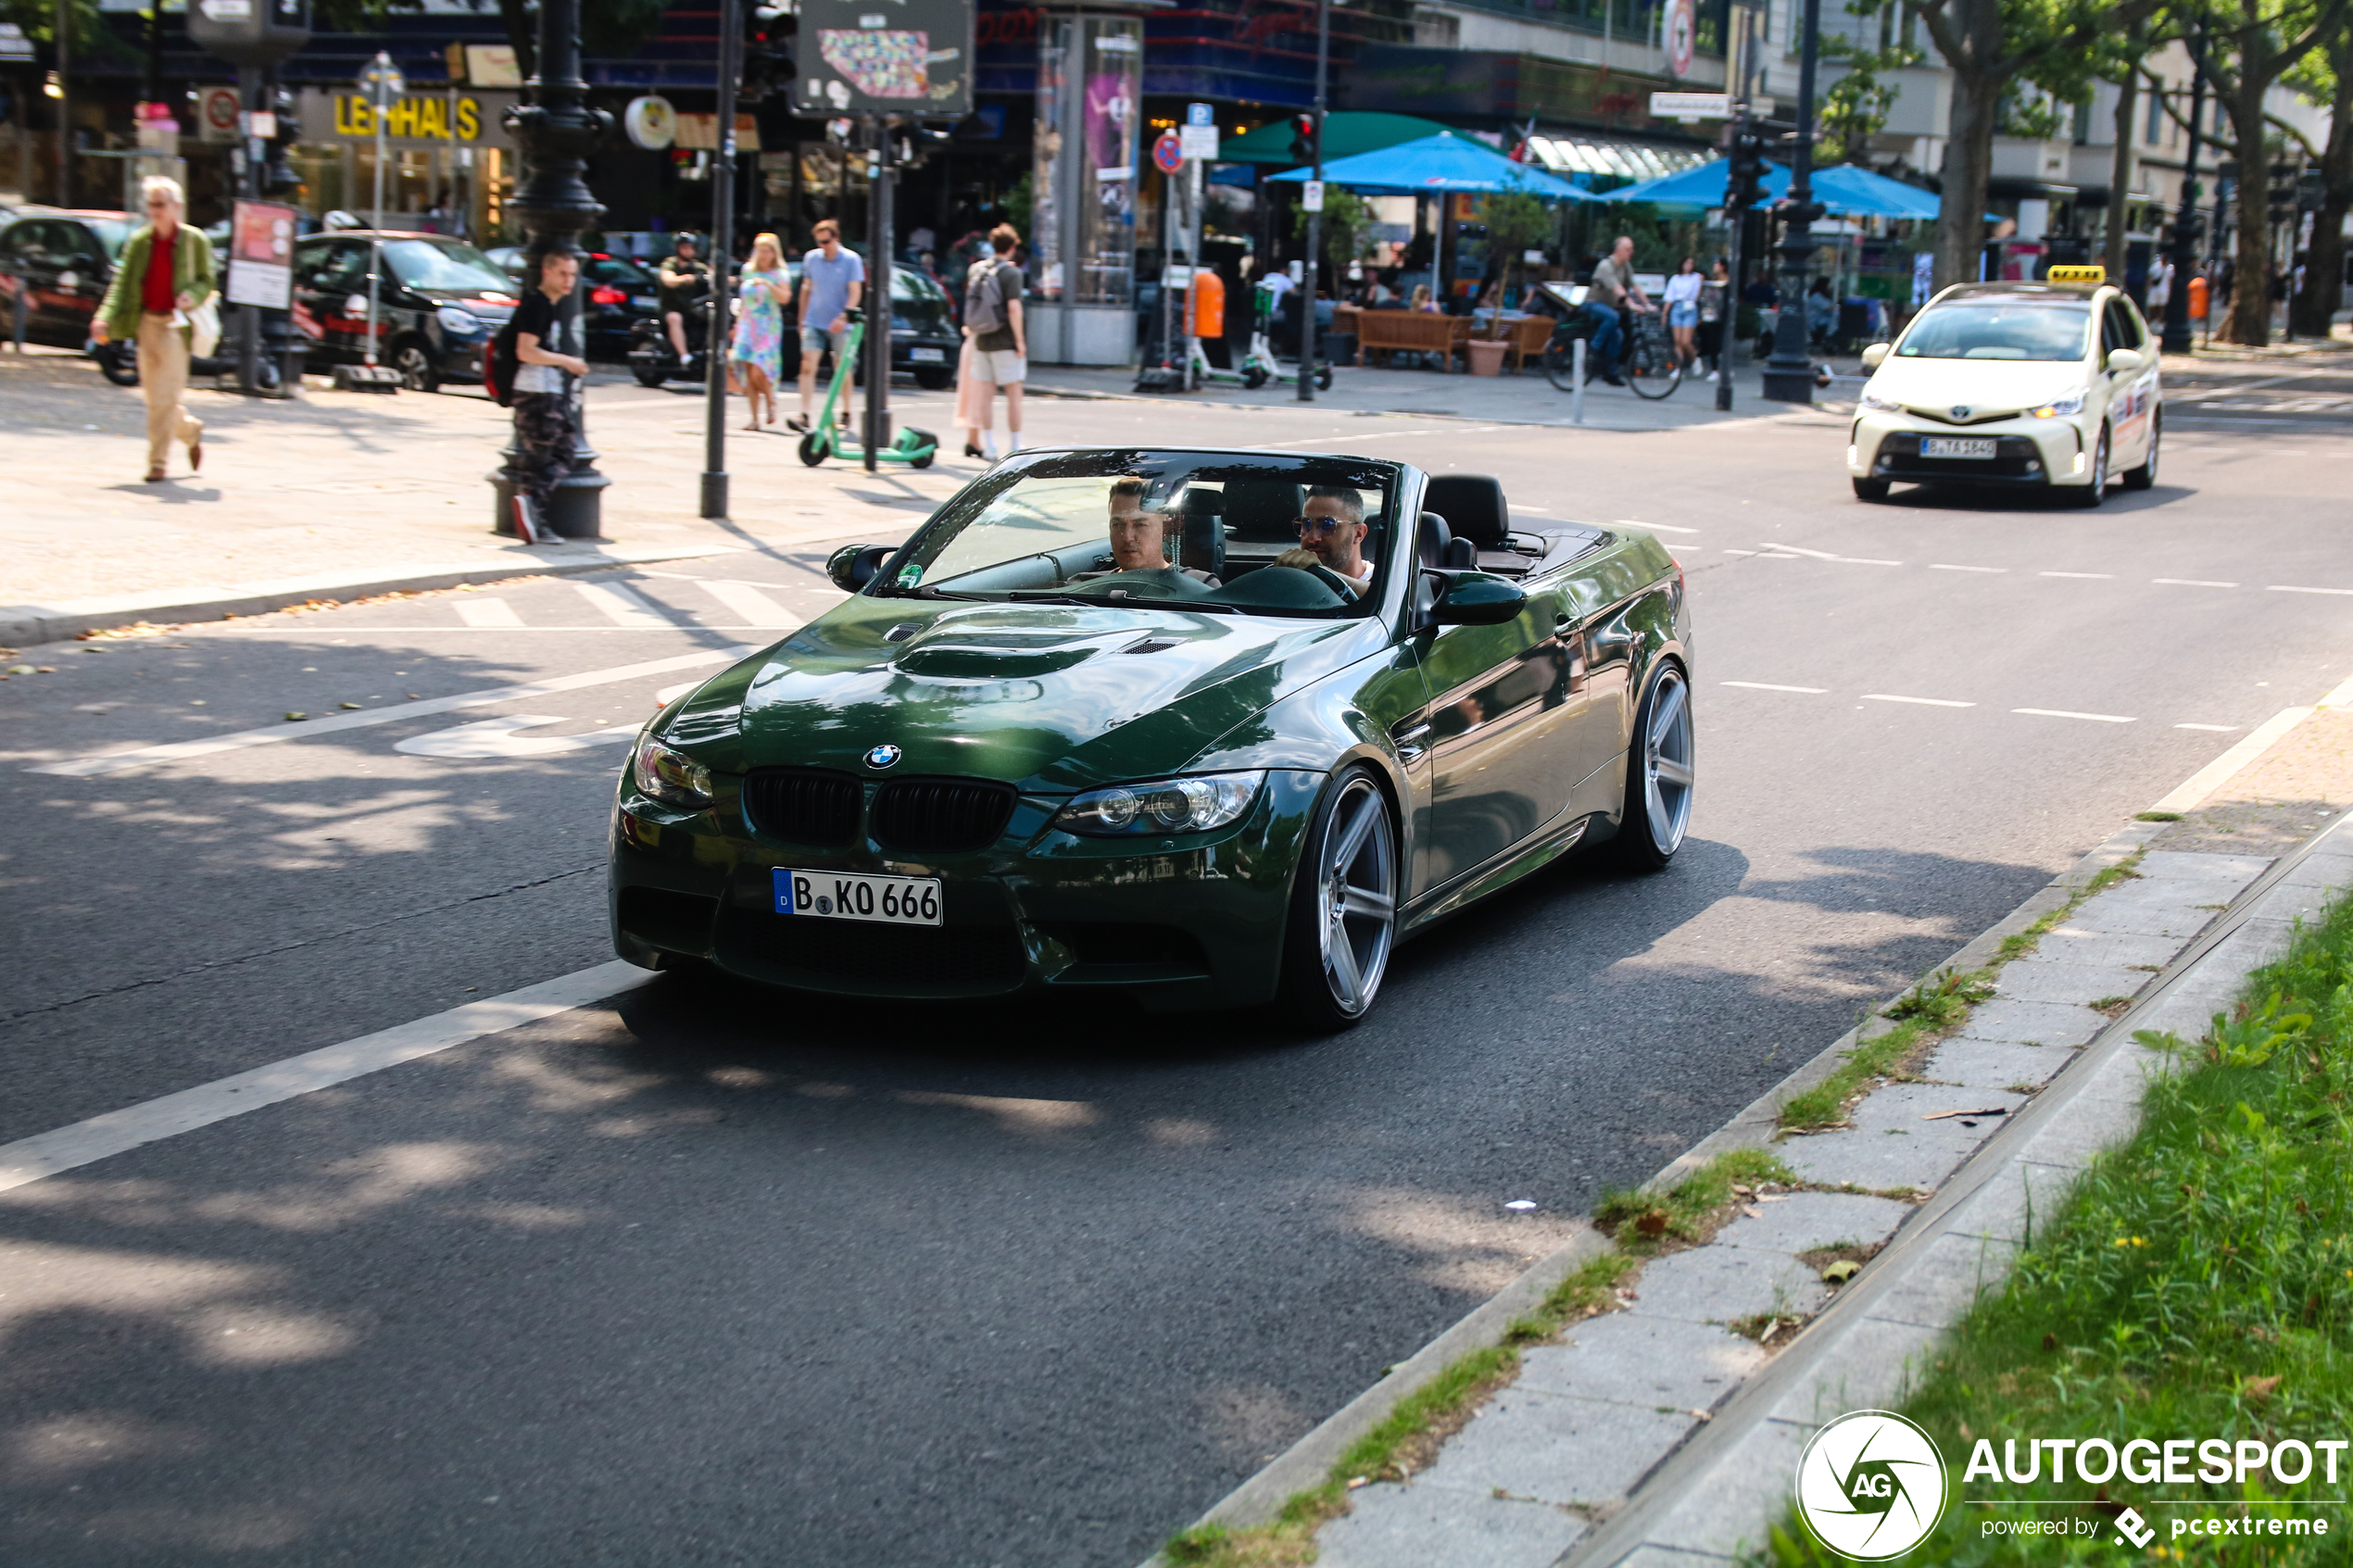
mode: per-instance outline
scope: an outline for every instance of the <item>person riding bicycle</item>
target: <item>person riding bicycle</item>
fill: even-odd
[[[1599,373],[1610,385],[1625,385],[1619,368],[1631,311],[1653,313],[1656,308],[1634,280],[1631,265],[1634,245],[1631,237],[1619,235],[1610,255],[1594,266],[1584,307],[1593,322],[1592,344],[1593,361],[1588,365],[1588,378]]]

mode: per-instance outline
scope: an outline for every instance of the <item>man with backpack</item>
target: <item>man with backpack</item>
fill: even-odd
[[[1026,371],[1026,330],[1022,299],[1024,277],[1010,257],[1019,243],[1019,234],[1010,224],[999,224],[988,236],[993,254],[972,264],[967,275],[963,330],[972,345],[971,369],[977,382],[973,401],[983,440],[983,450],[965,454],[994,461],[999,456],[994,427],[993,397],[1000,385],[1005,393],[1008,432],[1007,455],[1019,450],[1022,444],[1022,393]]]
[[[514,370],[496,367],[513,413],[516,456],[513,463],[515,533],[523,544],[554,543],[557,537],[547,521],[547,507],[555,488],[570,473],[581,432],[577,381],[587,374],[579,309],[573,297],[580,262],[573,253],[547,253],[540,262],[538,288],[527,292],[500,338],[511,332]]]

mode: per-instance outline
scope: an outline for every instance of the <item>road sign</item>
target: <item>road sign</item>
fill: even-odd
[[[1164,132],[1153,143],[1151,155],[1154,164],[1164,174],[1173,175],[1180,171],[1186,157],[1180,139],[1175,132]]]
[[[372,107],[380,109],[388,107],[406,94],[405,77],[396,65],[382,51],[375,58],[359,73],[358,83]]]
[[[1188,158],[1209,162],[1217,158],[1219,147],[1219,132],[1215,122],[1214,106],[1206,103],[1194,103],[1188,106],[1187,118],[1179,134],[1183,156]]]
[[[1302,206],[1304,210],[1311,212],[1321,212],[1325,207],[1325,182],[1314,180],[1302,182]]]
[[[887,7],[874,0],[799,0],[792,102],[802,114],[826,118],[844,115],[893,115],[962,120],[972,113],[975,0],[893,0]]]
[[[1729,94],[1722,93],[1653,92],[1650,95],[1650,113],[1656,118],[1696,119],[1727,119],[1731,113]]]
[[[1688,78],[1693,62],[1696,25],[1694,0],[1667,0],[1663,21],[1665,51],[1671,72],[1678,81]]]
[[[242,107],[238,90],[233,87],[207,87],[198,90],[197,102],[198,131],[202,141],[212,144],[233,144],[236,141]]]

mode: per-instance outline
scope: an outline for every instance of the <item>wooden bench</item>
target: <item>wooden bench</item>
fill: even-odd
[[[1466,319],[1407,310],[1365,310],[1355,313],[1358,365],[1365,364],[1366,353],[1405,351],[1437,355],[1447,369],[1452,370],[1453,358],[1468,339],[1470,323]]]

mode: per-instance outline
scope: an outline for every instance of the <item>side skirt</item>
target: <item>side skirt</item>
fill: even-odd
[[[1570,819],[1561,827],[1510,852],[1488,869],[1471,873],[1467,878],[1427,897],[1428,902],[1409,908],[1397,932],[1401,939],[1445,919],[1480,898],[1551,862],[1579,846],[1593,820],[1592,814]]]

